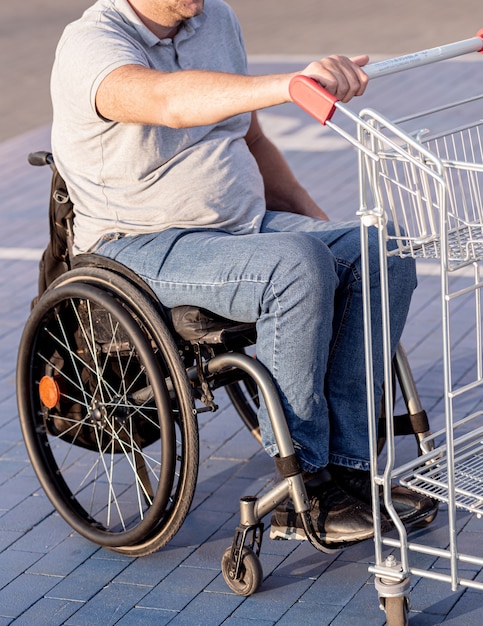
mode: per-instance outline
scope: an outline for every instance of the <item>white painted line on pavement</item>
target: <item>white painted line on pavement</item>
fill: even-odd
[[[42,249],[38,248],[30,249],[32,248],[10,248],[0,247],[0,260],[14,260],[35,261],[39,261],[43,252],[43,247]]]
[[[439,277],[441,274],[440,265],[439,261],[430,260],[425,260],[417,259],[417,271],[418,275],[435,276]],[[472,264],[470,264],[455,271],[453,275],[458,278],[463,277],[474,277],[474,268]]]

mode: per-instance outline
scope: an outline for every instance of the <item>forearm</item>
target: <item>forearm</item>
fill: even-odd
[[[290,101],[288,86],[292,75],[250,76],[193,70],[166,73],[135,66],[124,66],[112,72],[101,84],[97,92],[96,103],[99,111],[104,117],[118,122],[168,126],[174,128],[184,128],[214,124],[235,115]]]

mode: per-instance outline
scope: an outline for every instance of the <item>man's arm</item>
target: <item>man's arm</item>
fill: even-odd
[[[258,76],[249,76],[197,70],[190,70],[167,73],[136,65],[125,65],[114,70],[106,76],[99,86],[96,95],[96,104],[99,114],[107,119],[118,122],[168,126],[174,128],[183,128],[213,124],[238,114],[254,111],[290,101],[289,84],[295,73]],[[342,56],[332,56],[312,63],[299,72],[315,79],[342,102],[346,102],[356,95],[363,95],[368,79],[361,67],[369,61],[366,55],[351,60]]]
[[[328,221],[327,215],[318,206],[296,179],[287,162],[276,146],[264,134],[259,124],[256,113],[253,113],[250,127],[246,136],[246,140],[249,148],[256,160],[264,181],[266,204],[268,210],[289,211]]]

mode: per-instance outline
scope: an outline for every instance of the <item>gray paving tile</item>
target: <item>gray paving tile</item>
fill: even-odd
[[[48,597],[56,599],[66,600],[85,601],[89,600],[94,597],[97,593],[112,581],[127,565],[127,563],[119,560],[113,560],[98,558],[90,558],[70,573],[70,575],[64,578],[50,590]]]
[[[64,577],[68,576],[72,572],[85,562],[95,553],[100,550],[98,547],[75,534],[71,534],[62,540],[34,563],[27,571],[27,573]]]
[[[70,617],[66,620],[65,624],[69,626],[91,626],[95,623],[101,623],[107,626],[115,624],[141,600],[147,592],[148,588],[139,585],[117,584],[111,582],[101,588],[97,594]]]
[[[368,577],[367,566],[361,563],[356,563],[344,562],[336,560],[324,571],[304,594],[301,599],[308,602],[312,602],[324,604],[344,606],[353,598],[364,584]]]
[[[41,557],[38,553],[24,552],[16,550],[13,548],[3,550],[0,554],[0,590],[2,590],[10,583],[16,579],[34,563]]]
[[[325,603],[322,607],[320,603],[316,603],[299,601],[290,607],[283,617],[276,622],[280,626],[292,626],[296,624],[302,624],[305,626],[329,626],[340,612],[341,606],[332,606]]]
[[[57,577],[41,576],[26,574],[22,574],[0,590],[0,615],[3,617],[15,618],[19,616],[27,610],[35,603],[42,598],[58,583]]]
[[[313,585],[313,581],[309,578],[302,578],[294,576],[287,576],[271,575],[264,580],[262,588],[257,594],[246,599],[246,600],[234,614],[235,617],[255,618],[257,616],[261,619],[270,619],[277,620],[281,618],[293,604],[299,600],[309,588]]]
[[[0,529],[9,530],[20,530],[27,531],[44,519],[52,510],[51,504],[43,494],[38,493],[23,500],[17,505],[0,517]]]
[[[364,626],[368,624],[372,626],[382,626],[386,623],[385,613],[379,609],[377,599],[373,585],[369,584],[365,584],[343,608],[331,623],[334,626],[344,626],[348,624],[356,626]]]
[[[19,538],[15,545],[16,549],[35,553],[46,554],[71,534],[72,530],[57,513],[49,515],[36,523],[31,528],[25,529],[23,536]],[[36,500],[33,500],[34,504],[36,504]],[[49,504],[49,513],[50,511],[50,502]]]
[[[457,592],[452,592],[449,583],[441,583],[437,586],[431,581],[427,579],[420,579],[411,591],[411,610],[442,616],[447,615],[464,593],[463,589]]]
[[[124,570],[116,576],[116,582],[125,583],[140,584],[153,587],[157,584],[182,564],[186,563],[189,556],[193,551],[192,547],[176,546],[170,544],[157,553],[138,559],[133,559]]]
[[[22,535],[21,531],[16,532],[10,531],[0,531],[0,553],[6,552],[7,549],[13,546],[13,545]]]
[[[79,602],[52,599],[44,597],[34,604],[19,617],[11,622],[12,625],[19,626],[30,626],[34,623],[38,626],[61,626],[67,622],[68,618],[81,608],[83,603]]]
[[[226,619],[230,617],[243,600],[243,599],[237,596],[204,592],[199,594],[180,612],[176,615],[170,623],[174,626],[179,626],[183,625],[188,626],[217,626],[224,623]]]
[[[223,622],[223,626],[271,626],[276,623],[282,623],[280,621],[276,622],[269,620],[261,620],[258,618],[251,619],[247,618],[240,619],[232,617],[230,617]]]
[[[160,608],[175,611],[181,611],[195,597],[217,576],[218,572],[213,569],[204,569],[181,566],[172,572],[151,590],[145,596],[138,604],[140,606],[144,608]]]
[[[171,622],[176,615],[176,612],[162,609],[151,609],[134,607],[116,623],[119,626],[138,626],[141,624],[144,626],[164,626]]]

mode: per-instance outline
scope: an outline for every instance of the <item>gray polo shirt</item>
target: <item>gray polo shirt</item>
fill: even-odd
[[[169,72],[184,69],[199,69],[246,74],[246,57],[239,25],[230,7],[221,0],[206,0],[204,13],[185,22],[173,40],[160,40],[143,25],[126,0],[99,0],[78,20],[66,28],[58,45],[51,80],[53,108],[52,148],[57,166],[66,181],[75,206],[75,246],[77,252],[89,251],[103,235],[117,232],[131,235],[156,232],[170,228],[217,228],[240,234],[258,231],[265,209],[263,183],[257,165],[244,140],[250,121],[250,114],[239,115],[219,124],[178,130],[160,126],[115,123],[101,118],[95,108],[96,91],[103,78],[116,68],[126,64],[137,64]]]

